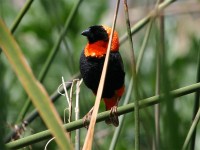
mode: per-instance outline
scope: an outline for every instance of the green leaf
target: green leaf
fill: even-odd
[[[34,105],[39,112],[39,113],[46,125],[50,130],[53,135],[60,149],[64,150],[67,149],[72,149],[72,145],[70,145],[69,138],[68,134],[66,134],[64,128],[62,127],[62,123],[56,110],[52,103],[50,102],[50,98],[47,93],[43,86],[37,81],[33,74],[31,69],[28,64],[20,48],[8,29],[5,25],[1,19],[0,21],[0,45],[10,64],[16,74],[22,85],[24,89],[27,93],[31,99]]]

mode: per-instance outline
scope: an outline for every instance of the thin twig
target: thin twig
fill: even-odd
[[[75,80],[73,80],[70,90],[69,104],[69,117],[68,122],[71,122],[72,118],[72,98],[73,88]]]
[[[59,86],[57,92],[58,90],[58,93],[66,97],[68,107],[64,109],[64,123],[66,123],[66,119],[65,121],[66,118],[65,113],[66,115],[66,110],[70,111],[69,110],[70,100],[68,99],[70,99],[65,85],[66,84],[63,77],[62,78],[62,84]],[[65,95],[64,93],[63,95],[60,91],[60,87],[63,87]],[[72,87],[72,82],[71,85]]]
[[[77,121],[78,120],[80,115],[79,110],[79,100],[80,86],[83,80],[81,78],[80,82],[79,79],[76,84],[76,99],[75,114],[75,121]],[[80,150],[80,129],[78,129],[76,130],[75,141],[75,150]]]
[[[69,97],[65,84],[64,78],[62,76],[62,85],[61,85],[64,89],[65,94],[64,94],[66,98],[68,106],[70,102]],[[71,85],[72,87],[72,82]],[[58,91],[60,94],[59,90]],[[59,88],[58,87],[58,89],[59,89]]]
[[[27,114],[27,117],[23,120],[21,124],[17,125],[19,130],[23,129],[23,126],[25,126],[25,127],[29,125],[35,118],[39,116],[38,112],[35,108],[28,116]],[[4,143],[10,142],[8,141],[12,140],[13,136],[14,138],[18,132],[18,130],[14,130],[12,131],[6,136],[4,141],[6,142]],[[62,95],[58,93],[57,90],[50,96],[50,98],[52,102],[53,103]],[[72,79],[71,81],[74,79],[80,78],[80,77],[79,73],[78,75],[75,75]],[[66,87],[68,90],[71,86],[71,82],[69,82],[68,83],[66,86]],[[63,92],[64,90],[64,88],[62,88],[61,87],[60,92]]]
[[[54,137],[50,139],[46,144],[44,150],[47,150],[47,148],[51,141],[52,141],[56,138]]]
[[[102,72],[99,84],[95,101],[95,103],[91,119],[89,126],[88,133],[87,133],[83,148],[83,150],[91,150],[92,146],[92,144],[94,132],[95,125],[98,112],[99,108],[99,106],[103,90],[106,74],[108,63],[110,51],[113,35],[115,27],[118,11],[120,0],[118,0],[116,3],[116,8],[113,22],[112,27],[111,35],[110,36],[108,45],[106,55]]]
[[[63,86],[65,93],[66,94],[64,94],[67,100],[67,103],[68,107],[64,109],[64,123],[66,123],[65,118],[66,118],[65,115],[66,110],[68,110],[68,115],[69,113],[68,118],[68,123],[70,123],[72,119],[71,120],[72,116],[72,98],[73,86],[76,79],[72,81],[70,91],[70,97],[68,94],[67,90],[65,86],[65,82],[63,76],[62,79],[62,84],[61,85]],[[69,135],[71,138],[71,134],[69,131]],[[61,94],[59,91],[59,87],[58,90],[58,92]]]

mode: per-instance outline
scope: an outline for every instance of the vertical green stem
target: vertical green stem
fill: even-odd
[[[145,49],[148,42],[149,37],[153,21],[153,18],[149,23],[148,27],[147,28],[143,42],[141,48],[139,52],[139,54],[136,64],[136,73],[138,74],[141,64]],[[125,116],[121,116],[119,119],[119,125],[117,129],[116,127],[116,129],[113,136],[109,149],[110,150],[111,150],[115,149],[119,135],[125,118]],[[133,85],[133,78],[131,78],[131,81],[129,85],[125,99],[123,105],[125,105],[129,103],[132,89]]]
[[[198,110],[198,111],[194,119],[194,121],[193,121],[187,136],[185,140],[184,144],[182,148],[182,150],[186,150],[192,135],[196,129],[197,124],[198,124],[200,117],[200,106]]]
[[[160,104],[155,104],[154,108],[155,124],[155,142],[154,149],[157,150],[159,149],[159,142],[160,136],[159,138],[160,132],[160,127],[159,123],[160,117]],[[160,92],[160,58],[159,54],[156,54],[157,61],[156,62],[156,84],[155,91],[155,95],[158,95]]]
[[[34,0],[28,0],[25,4],[24,6],[19,13],[13,23],[10,30],[11,30],[11,33],[14,33],[20,23],[22,19],[29,9],[33,1]],[[22,110],[19,115],[16,121],[16,122],[20,122],[18,121],[23,118],[25,113],[23,113],[27,111],[26,110],[25,108],[29,108],[29,107],[31,104],[31,102],[27,102],[31,100],[29,100],[28,99],[25,103],[24,108],[23,106]],[[1,53],[1,49],[0,51]]]
[[[129,18],[128,7],[127,2],[128,1],[124,0],[124,9],[126,21],[128,37],[131,50],[131,55],[132,59],[131,63],[132,67],[132,71],[134,83],[133,86],[135,98],[135,114],[134,112],[135,120],[135,150],[139,150],[140,148],[140,132],[139,115],[139,105],[138,103],[139,97],[138,84],[136,70],[136,63],[134,53],[133,43],[132,39],[130,23]]]
[[[194,120],[196,115],[199,108],[200,93],[198,90],[195,94],[195,99],[193,111],[193,117],[192,119]],[[198,44],[198,54],[199,52],[198,57],[197,73],[197,83],[200,82],[200,44]],[[195,128],[191,138],[191,141],[190,150],[194,150],[195,148],[196,133],[196,128]]]
[[[144,52],[145,48],[146,48],[150,33],[152,27],[153,19],[151,19],[148,25],[145,35],[141,48],[139,52],[138,58],[136,64],[136,72],[139,73],[139,69],[141,65],[144,54]]]
[[[3,77],[5,77],[6,72],[6,68],[1,62],[0,64],[1,71],[0,75],[0,79],[2,79],[2,80],[0,86],[1,99],[0,102],[0,115],[1,113],[0,122],[0,126],[1,124],[0,129],[0,149],[6,149],[5,144],[3,140],[4,137],[6,132],[5,129],[6,129],[7,115],[7,111],[8,111],[6,103],[7,104],[8,104],[6,100],[8,99],[8,94],[7,89],[6,89],[4,84],[2,84],[6,82],[2,82],[3,81]]]
[[[156,80],[155,95],[159,95],[160,93],[160,66],[161,68],[160,62],[160,58],[161,60],[163,56],[161,55],[165,50],[164,33],[164,16],[162,11],[159,12],[160,16],[158,22],[159,34],[160,32],[159,39],[160,37],[159,43],[156,44],[158,45],[157,48],[158,48],[156,56],[157,60],[156,65]],[[156,104],[154,108],[155,122],[155,150],[159,150],[160,148],[160,123],[159,125],[160,119],[160,104]],[[164,1],[162,0],[158,0],[156,6],[156,10],[158,7],[159,3],[161,3]]]
[[[34,0],[28,0],[25,4],[23,8],[21,10],[19,14],[18,14],[11,27],[11,33],[15,33],[14,32],[18,26],[21,21],[23,17],[29,9],[33,1]]]
[[[63,29],[61,32],[60,36],[59,37],[51,51],[45,63],[43,68],[42,69],[42,70],[39,75],[39,78],[38,78],[42,83],[44,79],[44,77],[45,77],[50,66],[57,53],[59,49],[59,47],[68,29],[70,24],[74,17],[74,16],[76,13],[80,4],[83,1],[81,0],[77,0],[76,4],[74,4],[74,7],[73,7],[71,12],[70,12],[69,16],[66,21]]]
[[[14,32],[18,26],[24,16],[29,9],[33,1],[34,0],[28,0],[25,4],[23,8],[22,8],[20,12],[17,16],[12,25],[10,31],[11,29],[11,33],[15,33]],[[2,51],[0,47],[0,53],[1,55],[1,51]]]

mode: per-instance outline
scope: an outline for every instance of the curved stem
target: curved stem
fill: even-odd
[[[34,134],[30,136],[17,140],[6,144],[7,148],[12,149],[22,148],[22,147],[38,142],[42,142],[40,141],[48,139],[51,137],[51,133],[48,130],[38,133]],[[200,83],[196,83],[179,89],[174,90],[170,92],[170,95],[175,98],[180,97],[185,95],[190,94],[199,90],[200,90]],[[162,97],[166,95],[162,94],[160,95],[158,95],[144,99],[139,101],[139,109],[154,105],[161,102],[160,99],[162,99]],[[85,126],[85,124],[83,124],[83,119],[80,119],[80,120],[69,123],[64,125],[64,128],[68,131],[72,131],[81,128]],[[134,111],[135,107],[134,103],[131,103],[124,106],[118,107],[118,115],[120,115]],[[109,117],[110,115],[110,111],[106,111],[99,114],[98,113],[97,120],[95,121],[99,122],[103,121]]]

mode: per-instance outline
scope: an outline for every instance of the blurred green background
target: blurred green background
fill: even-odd
[[[165,58],[167,66],[165,71],[169,82],[163,82],[161,87],[168,87],[172,90],[192,84],[196,82],[197,64],[199,50],[200,34],[200,2],[197,0],[182,0],[171,4],[164,12],[165,16]],[[50,0],[43,0],[39,1],[34,1],[31,7],[25,15],[19,26],[15,31],[14,36],[22,49],[24,54],[36,77],[38,77],[41,70],[66,21],[75,2],[72,0],[60,0],[56,1]],[[66,81],[71,79],[73,75],[79,73],[79,60],[80,54],[87,42],[85,38],[80,35],[82,31],[92,25],[103,24],[110,27],[113,19],[115,2],[114,0],[83,0],[68,29],[64,39],[60,46],[59,50],[43,82],[44,86],[50,95],[55,91],[62,82],[61,77],[63,76]],[[174,101],[170,101],[170,104],[165,103],[161,103],[161,117],[160,124],[161,128],[160,135],[161,149],[179,149],[181,148],[191,124],[194,101],[194,94],[181,97]],[[8,134],[10,130],[14,127],[16,119],[27,98],[26,94],[11,68],[4,54],[0,54],[0,90],[1,96],[0,100],[1,126],[2,137]],[[146,98],[155,95],[156,67],[156,54],[159,43],[158,36],[159,30],[156,22],[153,22],[152,28],[142,62],[139,74],[141,97]],[[152,138],[154,131],[154,106],[141,110],[141,150],[147,150],[152,149]],[[134,149],[134,113],[128,113],[126,117],[116,148],[118,150]],[[14,20],[26,1],[24,0],[0,0],[0,16],[5,22],[10,29]],[[146,15],[154,8],[156,1],[151,0],[129,1],[129,15],[132,26]],[[109,147],[115,128],[102,122],[97,124],[93,149],[105,150]],[[94,98],[93,93],[82,84],[80,96],[80,116],[83,117],[90,109],[94,103]],[[126,88],[129,85],[131,76],[130,53],[128,42],[125,42],[120,48],[120,52],[123,58],[126,74]],[[26,128],[26,132],[21,137],[39,132],[46,129],[41,119],[38,118]],[[122,0],[117,21],[116,29],[119,33],[120,37],[126,32],[126,25]],[[142,44],[146,30],[146,26],[133,36],[133,40],[136,60]],[[64,110],[67,106],[65,97],[61,97],[55,104],[55,105],[62,119]],[[36,144],[32,145],[32,149],[43,149],[47,140]],[[200,141],[200,129],[198,124],[197,129],[196,149],[200,149],[199,143]],[[86,129],[81,129],[81,145],[83,145],[86,133]],[[52,142],[47,149],[57,149],[56,143]],[[105,110],[102,103],[100,109],[101,112]],[[133,103],[133,93],[131,100]],[[74,136],[74,132],[72,132],[72,137]],[[33,110],[32,106],[29,111]]]

